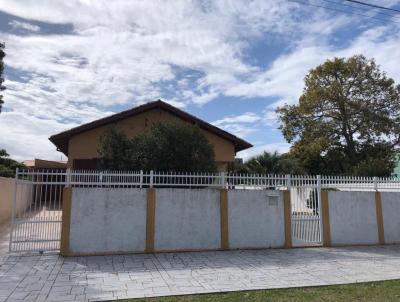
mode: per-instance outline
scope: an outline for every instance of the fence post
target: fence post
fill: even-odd
[[[221,186],[223,188],[225,188],[226,184],[226,177],[225,172],[220,172]]]
[[[70,187],[71,179],[71,172],[70,168],[67,168],[66,173],[66,183],[65,187]]]
[[[291,187],[291,176],[292,175],[288,174],[286,176],[286,186],[288,191],[290,191]]]
[[[19,168],[17,167],[16,169],[14,181],[13,202],[11,212],[11,226],[9,242],[9,252],[13,251],[12,250],[13,231],[14,227],[15,219],[16,203],[17,191],[17,184],[19,173]]]
[[[140,170],[140,188],[142,188],[143,184],[143,170]]]
[[[375,177],[373,177],[374,185],[374,190],[377,191],[378,191],[378,179],[375,175]]]
[[[322,244],[324,241],[323,223],[324,223],[323,219],[322,210],[322,204],[321,200],[322,196],[322,192],[321,175],[317,175],[317,205],[319,220],[320,238]]]
[[[151,170],[150,173],[150,187],[153,187],[153,181],[154,183],[153,178],[153,173],[154,175],[153,170]]]

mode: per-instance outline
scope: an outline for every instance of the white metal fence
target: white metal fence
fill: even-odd
[[[321,229],[320,202],[321,190],[326,189],[343,190],[400,191],[400,179],[391,178],[361,177],[290,175],[268,175],[221,173],[200,173],[151,172],[135,171],[126,172],[118,171],[88,171],[66,170],[17,170],[14,195],[14,210],[18,196],[28,196],[27,207],[22,213],[12,216],[12,227],[10,239],[10,251],[46,251],[59,249],[62,215],[62,191],[65,186],[78,187],[140,188],[153,187],[199,188],[206,187],[216,188],[270,190],[290,190],[292,207],[292,235],[294,244],[299,245],[319,244],[322,242]]]

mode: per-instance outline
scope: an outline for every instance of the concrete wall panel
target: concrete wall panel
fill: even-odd
[[[219,190],[211,189],[165,189],[156,189],[155,233],[155,250],[189,250],[216,249],[220,248],[221,237],[220,228],[220,211]]]
[[[375,194],[374,192],[361,192],[349,191],[345,192],[333,191],[329,191],[329,212],[331,236],[332,245],[372,244],[378,244],[378,233],[376,213]]]
[[[282,192],[276,191],[242,190],[232,190],[228,192],[228,208],[229,230],[229,236],[230,248],[260,248],[283,247],[285,243],[284,214]]]
[[[381,195],[382,205],[383,219],[385,239],[385,243],[400,243],[400,193],[396,192],[382,192]]]
[[[146,224],[146,189],[124,189],[120,188],[116,189],[106,188],[73,188],[71,212],[70,249],[73,252],[90,253],[95,252],[99,253],[120,252],[141,252],[145,250]]]

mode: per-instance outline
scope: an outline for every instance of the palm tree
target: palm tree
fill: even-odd
[[[271,153],[264,151],[262,155],[258,155],[250,159],[246,162],[246,166],[249,173],[266,174],[274,174],[281,173],[281,155],[275,151],[275,152]]]

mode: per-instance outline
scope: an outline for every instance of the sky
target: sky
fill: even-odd
[[[161,99],[250,142],[255,147],[238,153],[238,157],[246,159],[264,151],[287,152],[290,147],[281,134],[275,109],[285,104],[296,104],[302,92],[304,76],[313,68],[328,59],[362,54],[374,59],[387,74],[400,84],[400,14],[364,7],[341,0],[253,0],[155,1],[27,0],[0,0],[0,41],[6,42],[4,107],[0,117],[0,147],[5,149],[17,160],[38,158],[61,160],[66,158],[48,141],[49,136],[82,124],[157,99]],[[400,9],[400,0],[366,0],[367,2]]]

